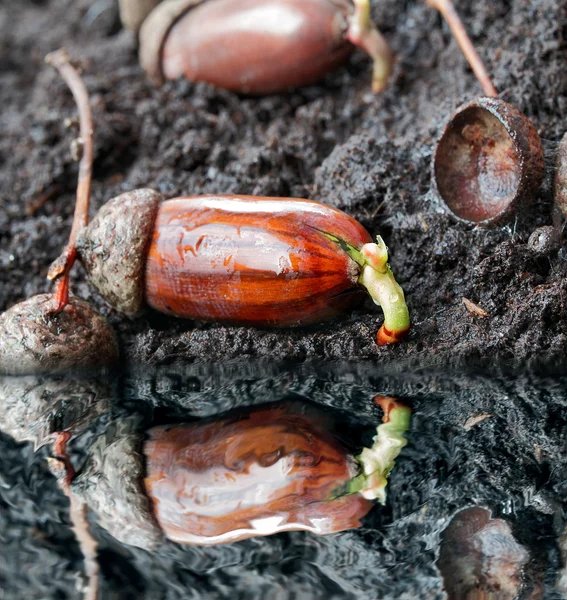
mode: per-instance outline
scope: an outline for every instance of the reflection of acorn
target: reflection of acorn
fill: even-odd
[[[32,374],[60,372],[79,367],[94,367],[115,364],[118,358],[118,348],[113,330],[88,302],[72,297],[61,312],[53,312],[50,308],[53,297],[50,293],[34,296],[14,306],[0,315],[0,373],[9,374]]]
[[[201,545],[219,544],[291,530],[304,530],[319,534],[327,534],[357,527],[373,505],[358,494],[344,495],[336,494],[338,489],[348,483],[357,472],[356,463],[344,448],[313,419],[295,409],[272,407],[209,423],[153,428],[144,447],[147,465],[145,487],[151,499],[154,513],[166,536],[176,542]]]
[[[96,513],[100,524],[121,542],[151,550],[164,538],[189,545],[214,545],[294,530],[328,534],[358,527],[373,505],[371,498],[385,503],[387,479],[400,452],[407,442],[404,435],[409,426],[410,408],[392,398],[386,398],[383,421],[378,427],[372,446],[353,456],[344,444],[345,424],[333,421],[326,412],[308,403],[291,402],[233,411],[217,418],[196,423],[154,427],[144,439],[142,418],[137,416],[111,422],[89,448],[86,459],[71,482],[71,493]]]
[[[508,524],[504,520],[491,518],[491,512],[481,507],[471,507],[458,513],[442,534],[442,540],[439,558],[437,565],[443,577],[445,590],[450,599],[459,600],[512,600],[516,598],[521,586],[521,572],[529,557],[528,552],[516,541]]]
[[[457,220],[483,225],[494,224],[512,216],[526,203],[532,200],[542,181],[544,173],[544,156],[542,143],[533,123],[515,107],[497,98],[487,98],[483,97],[472,101],[458,108],[438,139],[432,161],[432,188]]]
[[[344,494],[344,488],[358,470],[356,461],[325,427],[330,425],[326,414],[304,405],[292,403],[263,409],[249,409],[228,417],[196,424],[156,427],[148,432],[149,439],[144,441],[135,418],[116,422],[92,446],[85,466],[72,482],[72,490],[97,514],[99,523],[121,542],[151,550],[165,537],[176,542],[194,545],[212,545],[290,530],[305,530],[320,534],[327,534],[357,527],[374,504],[356,493]]]

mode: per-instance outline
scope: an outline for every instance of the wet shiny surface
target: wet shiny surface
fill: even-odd
[[[345,40],[347,3],[318,0],[208,0],[188,11],[170,30],[163,47],[162,66],[165,79],[175,79],[182,75],[191,80],[203,80],[234,91],[258,94],[272,93],[315,82],[346,59],[354,47]]]
[[[308,600],[398,600],[406,598],[445,599],[445,580],[437,562],[455,516],[475,505],[509,526],[513,538],[499,526],[480,535],[484,553],[484,578],[496,572],[504,583],[511,563],[519,579],[519,598],[562,600],[557,585],[567,580],[562,564],[560,535],[565,531],[564,504],[566,493],[565,431],[567,426],[567,378],[560,373],[505,372],[487,375],[487,369],[466,373],[411,368],[400,364],[352,363],[277,364],[242,360],[236,363],[177,365],[155,368],[145,365],[125,373],[100,378],[100,383],[112,385],[111,405],[89,425],[83,419],[83,435],[75,428],[70,452],[80,473],[84,454],[96,439],[112,441],[112,435],[123,434],[125,419],[144,429],[182,421],[197,428],[226,418],[226,411],[264,410],[266,403],[298,402],[318,407],[317,423],[353,455],[369,443],[383,414],[372,400],[376,394],[403,398],[413,404],[412,429],[389,481],[387,506],[375,506],[362,520],[362,527],[320,537],[305,531],[292,531],[215,546],[184,545],[167,542],[150,552],[121,544],[99,527],[95,528],[102,576],[102,597],[186,600],[262,599],[294,596]],[[33,446],[15,442],[4,430],[0,436],[0,577],[7,600],[59,597],[80,600],[75,583],[84,566],[68,522],[68,503],[48,473],[44,458],[47,448],[34,455]],[[70,425],[51,411],[39,411],[33,431],[52,431]],[[71,400],[64,387],[63,399],[49,386],[45,387],[53,402],[65,407]],[[518,546],[530,555],[518,574]],[[28,383],[23,379],[24,400]]]
[[[347,309],[362,296],[357,287],[358,267],[336,243],[329,240],[322,232],[332,233],[358,248],[372,239],[362,226],[342,212],[318,203],[304,200],[259,198],[253,200],[237,196],[203,196],[182,198],[166,201],[160,206],[146,265],[146,301],[155,309],[181,317],[248,324],[284,326],[309,324],[333,318]]]
[[[325,415],[298,404],[288,404],[261,410],[240,412],[232,418],[201,425],[184,425],[152,429],[144,446],[147,468],[145,484],[159,523],[168,538],[177,542],[202,545],[223,543],[290,530],[304,530],[319,534],[328,534],[358,527],[361,519],[374,505],[357,495],[334,498],[341,486],[357,473],[354,461],[320,424]]]

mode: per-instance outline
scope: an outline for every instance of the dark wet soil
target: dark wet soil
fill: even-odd
[[[74,103],[59,75],[42,64],[45,53],[65,45],[84,67],[96,124],[92,212],[116,194],[139,187],[152,186],[170,197],[192,193],[233,193],[316,198],[346,211],[388,242],[393,270],[405,290],[413,324],[408,340],[396,347],[378,348],[373,341],[382,316],[369,304],[338,321],[309,329],[274,331],[181,321],[153,313],[131,322],[109,309],[76,267],[73,276],[74,293],[96,304],[117,329],[124,362],[161,364],[260,357],[280,360],[377,358],[383,361],[461,365],[476,360],[522,365],[563,359],[567,346],[567,257],[561,245],[537,254],[527,240],[538,226],[563,227],[553,215],[551,188],[554,152],[564,129],[567,94],[565,0],[459,0],[458,7],[503,98],[519,107],[537,126],[546,147],[547,177],[531,208],[507,226],[488,230],[455,223],[430,193],[430,162],[434,139],[455,107],[481,94],[480,88],[439,16],[420,1],[379,0],[373,15],[399,57],[390,87],[379,97],[369,93],[369,61],[360,53],[318,85],[280,96],[245,98],[201,84],[175,82],[154,90],[138,67],[134,35],[121,30],[113,0],[3,0],[0,9],[0,311],[35,293],[48,291],[47,267],[59,254],[69,234],[78,169],[69,149],[78,129],[65,123],[77,116]],[[208,375],[187,373],[162,381],[155,375],[140,376],[130,398],[165,395],[169,401],[204,402],[195,415],[216,413],[231,406],[226,398],[239,397],[238,404],[278,399],[292,390],[325,404],[354,411],[369,422],[369,393],[404,393],[418,400],[417,434],[392,486],[391,503],[385,514],[375,510],[364,530],[329,539],[293,534],[206,551],[169,548],[155,556],[119,545],[100,529],[105,598],[377,598],[440,598],[442,583],[434,565],[440,531],[458,510],[478,503],[510,521],[514,533],[533,558],[526,576],[526,598],[550,598],[559,560],[556,538],[563,526],[565,488],[564,447],[565,381],[518,379],[498,381],[440,376],[370,379],[361,391],[350,384],[361,376],[350,372],[310,381],[311,370],[248,376],[237,369],[226,381],[209,385]],[[0,598],[74,598],[81,556],[69,526],[66,500],[31,448],[0,436]],[[462,428],[470,415],[496,414],[469,431]],[[464,296],[489,313],[483,318],[469,312],[461,302]],[[192,385],[209,396],[186,396]]]
[[[180,321],[153,313],[131,322],[112,312],[85,282],[80,267],[75,270],[73,290],[108,314],[119,332],[125,359],[156,363],[257,356],[281,359],[378,357],[383,359],[407,357],[420,363],[483,357],[519,361],[562,356],[567,346],[567,326],[564,316],[566,259],[562,249],[536,255],[526,244],[536,227],[553,224],[550,186],[554,148],[564,130],[567,83],[564,25],[565,3],[557,0],[459,2],[458,6],[501,95],[533,119],[547,145],[548,176],[530,211],[505,227],[488,230],[455,223],[429,192],[430,160],[434,138],[456,105],[480,95],[480,88],[439,16],[422,2],[379,1],[373,14],[399,57],[388,91],[376,97],[369,92],[369,61],[357,52],[348,64],[317,85],[297,92],[263,98],[245,98],[201,84],[169,83],[161,89],[152,89],[137,63],[134,36],[120,27],[112,0],[4,2],[0,10],[0,88],[2,111],[0,118],[0,310],[50,287],[44,276],[50,263],[61,251],[69,232],[78,170],[69,148],[78,131],[64,123],[77,115],[73,100],[57,74],[42,63],[44,54],[64,44],[83,65],[94,111],[96,135],[92,212],[117,193],[150,185],[170,197],[191,193],[233,193],[314,198],[339,207],[360,220],[372,234],[381,233],[389,245],[393,270],[406,291],[413,327],[407,342],[395,348],[377,348],[373,340],[382,316],[370,303],[333,324],[293,331],[262,330]],[[467,311],[461,300],[465,297],[481,306],[490,316],[481,319]]]

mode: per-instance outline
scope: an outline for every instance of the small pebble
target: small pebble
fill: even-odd
[[[554,227],[550,226],[542,226],[533,231],[528,240],[528,246],[535,254],[543,256],[549,256],[557,252],[559,245],[559,237]]]

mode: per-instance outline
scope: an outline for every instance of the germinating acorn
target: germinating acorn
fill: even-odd
[[[157,310],[179,317],[260,326],[288,327],[318,323],[335,317],[359,301],[363,287],[383,310],[385,319],[378,335],[378,343],[383,344],[399,341],[409,330],[409,316],[402,289],[395,280],[387,263],[388,253],[382,238],[373,244],[370,235],[357,221],[339,210],[311,200],[223,195],[190,196],[163,201],[157,192],[145,189],[127,193],[108,201],[80,236],[76,247],[92,282],[111,305],[128,315],[134,315],[142,309],[144,301]]]
[[[143,23],[140,33],[140,62],[154,83],[160,85],[166,80],[183,76],[190,80],[206,81],[223,88],[242,93],[261,94],[274,93],[313,83],[345,61],[356,45],[370,54],[374,61],[373,90],[377,92],[384,88],[392,68],[392,54],[386,42],[371,21],[369,0],[250,0],[167,0],[157,6]]]

